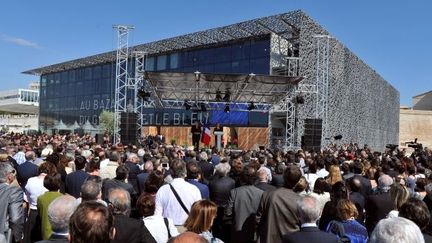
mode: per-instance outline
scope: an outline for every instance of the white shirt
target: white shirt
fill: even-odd
[[[100,168],[103,168],[107,166],[110,161],[109,159],[105,159],[101,161],[100,164]]]
[[[321,169],[316,173],[318,177],[324,178],[328,176],[329,174],[329,173],[326,169],[322,168],[324,169]]]
[[[143,218],[144,223],[146,227],[149,231],[155,240],[159,243],[166,243],[168,240],[168,233],[167,228],[164,221],[164,217],[154,215],[147,217]],[[179,233],[173,222],[169,217],[168,220],[168,225],[171,235],[171,237],[176,237]]]
[[[37,198],[41,195],[48,191],[43,185],[44,177],[35,176],[37,177],[32,177],[28,179],[25,189],[26,197],[31,209],[37,210]]]
[[[156,206],[154,215],[166,217],[172,219],[175,225],[183,225],[188,216],[181,206],[171,189],[169,183],[161,187],[158,191],[156,195]],[[178,194],[183,203],[189,211],[193,203],[201,199],[201,195],[199,190],[196,186],[191,184],[187,182],[182,178],[175,178],[171,183],[174,188]]]
[[[313,190],[315,182],[319,177],[316,173],[307,173],[304,175],[309,184],[309,185],[311,189],[312,190]]]

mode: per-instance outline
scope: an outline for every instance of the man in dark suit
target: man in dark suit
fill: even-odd
[[[139,191],[138,193],[140,194],[144,192],[145,190],[145,183],[151,172],[154,170],[152,161],[146,161],[144,164],[144,171],[141,173],[137,175],[137,180]]]
[[[33,162],[35,158],[35,153],[32,151],[28,151],[25,153],[25,157],[26,161],[18,166],[17,171],[17,179],[22,188],[25,188],[28,179],[30,178],[38,175],[38,166],[33,163]]]
[[[109,192],[115,188],[119,188],[127,191],[132,198],[133,200],[131,201],[135,202],[137,194],[137,192],[136,192],[131,184],[125,182],[128,178],[129,172],[129,168],[125,165],[121,165],[117,167],[116,172],[116,177],[113,179],[109,179],[105,181],[104,182],[102,188],[102,197],[104,200],[108,200]]]
[[[218,205],[217,217],[216,218],[213,225],[213,232],[214,236],[220,238],[221,240],[228,241],[229,233],[230,226],[224,222],[224,209],[228,202],[230,194],[231,189],[235,189],[235,180],[227,176],[231,168],[228,162],[222,162],[215,166],[215,176],[209,184],[210,194],[210,199]]]
[[[261,167],[257,172],[258,177],[258,181],[255,185],[255,186],[263,191],[272,190],[276,189],[276,187],[272,185],[269,184],[268,181],[269,178],[268,177],[267,171],[263,168]]]
[[[75,171],[71,173],[66,176],[66,192],[76,198],[80,198],[81,187],[82,185],[89,176],[90,175],[86,172],[84,170],[86,163],[86,159],[82,156],[76,156],[75,161],[75,163],[76,171]]]
[[[198,157],[199,161],[199,163],[198,164],[201,170],[204,177],[203,179],[208,180],[213,176],[214,170],[214,166],[208,160],[208,154],[204,151],[200,153]]]
[[[389,191],[390,187],[393,183],[393,179],[388,175],[385,174],[379,177],[378,182],[379,194],[375,195],[371,195],[366,198],[365,205],[365,225],[369,233],[371,233],[379,221],[387,216],[390,211],[392,210],[394,205],[391,199]]]
[[[202,199],[209,199],[209,190],[208,186],[204,184],[199,181],[201,175],[201,171],[200,168],[196,162],[193,161],[186,164],[187,174],[186,181],[196,186],[200,191]]]
[[[358,179],[361,183],[360,193],[365,197],[366,197],[371,194],[372,188],[371,184],[369,179],[366,178],[362,175],[363,171],[363,164],[359,161],[355,161],[353,167],[354,176],[351,177],[350,180],[354,179]]]
[[[35,243],[48,243],[53,242],[64,243],[69,242],[67,237],[69,230],[69,221],[71,216],[75,210],[78,204],[76,199],[69,195],[65,195],[57,198],[49,204],[48,209],[48,218],[53,232],[48,240],[39,241]]]
[[[112,190],[109,194],[109,206],[114,216],[114,222],[116,233],[114,238],[110,243],[156,243],[156,241],[148,230],[144,224],[142,220],[139,220],[131,218],[129,216],[131,208],[131,201],[129,193],[125,190],[118,188]]]
[[[225,210],[225,216],[233,218],[233,228],[231,238],[232,242],[247,243],[256,241],[256,233],[255,220],[256,214],[260,201],[262,195],[264,191],[254,186],[256,179],[256,169],[251,166],[247,166],[244,170],[242,178],[242,182],[243,186],[230,190],[230,196],[228,204]]]
[[[327,243],[335,243],[339,241],[336,235],[324,232],[319,230],[317,226],[316,222],[320,216],[321,210],[316,198],[309,196],[304,196],[297,201],[297,214],[301,223],[300,231],[292,233],[287,234],[282,237],[282,241],[285,243],[310,243],[314,242]]]
[[[138,167],[139,159],[138,154],[132,153],[128,156],[128,160],[125,163],[125,165],[129,168],[128,183],[132,185],[135,191],[138,192],[139,190],[138,182],[137,177],[141,172],[139,165]]]
[[[259,242],[264,243],[278,243],[282,242],[281,237],[287,233],[294,232],[299,230],[299,220],[295,212],[297,207],[296,202],[299,198],[299,195],[292,190],[301,178],[302,174],[298,166],[294,165],[289,165],[284,172],[284,187],[264,192],[258,209],[256,218],[258,225]],[[279,222],[285,222],[282,224]]]

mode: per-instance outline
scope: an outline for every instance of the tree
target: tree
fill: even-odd
[[[114,133],[114,113],[109,111],[103,110],[99,117],[100,124],[102,128],[103,128],[105,132],[111,135]]]

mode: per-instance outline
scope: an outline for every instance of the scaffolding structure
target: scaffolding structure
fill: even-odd
[[[114,119],[114,144],[120,143],[120,131],[121,113],[127,111],[128,107],[127,101],[128,88],[134,89],[135,87],[133,80],[129,79],[128,70],[129,48],[128,39],[130,30],[134,29],[134,26],[122,25],[114,25],[113,28],[117,30],[117,41],[116,64],[115,89],[115,96]]]

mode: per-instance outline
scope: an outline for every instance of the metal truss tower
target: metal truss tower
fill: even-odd
[[[316,83],[317,89],[316,112],[315,117],[322,120],[322,135],[321,146],[325,146],[328,136],[328,115],[329,81],[329,70],[330,48],[330,40],[332,37],[328,35],[317,35],[313,37],[316,39]]]
[[[128,43],[129,31],[135,28],[133,26],[121,25],[114,25],[113,28],[117,30],[117,42],[116,65],[115,95],[114,122],[114,144],[120,143],[120,122],[121,112],[127,112],[127,89],[131,86],[128,77],[128,60],[129,56]]]
[[[138,95],[138,89],[145,86],[144,84],[145,80],[144,79],[145,66],[146,54],[148,53],[141,51],[134,51],[133,54],[135,58],[135,73],[134,80],[130,81],[133,82],[134,86],[134,111],[137,115],[138,113],[137,122],[137,138],[140,139],[142,134],[143,121],[142,116],[145,101]]]

